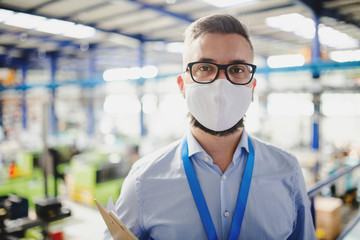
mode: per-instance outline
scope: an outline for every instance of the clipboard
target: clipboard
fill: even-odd
[[[118,218],[113,211],[107,211],[96,199],[94,200],[100,213],[110,232],[114,240],[138,240],[133,234]]]

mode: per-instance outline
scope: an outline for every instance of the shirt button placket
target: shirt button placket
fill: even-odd
[[[230,218],[229,220],[230,212],[226,209],[228,209],[229,206],[228,206],[227,202],[223,197],[227,195],[224,191],[225,191],[226,187],[225,188],[227,178],[226,174],[223,174],[221,177],[221,184],[220,184],[222,189],[221,190],[222,195],[221,202],[221,207],[223,215],[222,224],[223,229],[227,228],[227,227],[229,224]]]

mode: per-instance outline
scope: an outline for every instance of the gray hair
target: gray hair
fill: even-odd
[[[227,14],[216,14],[201,18],[190,24],[188,28],[186,29],[184,34],[185,38],[184,42],[186,48],[195,40],[199,37],[204,34],[211,33],[218,33],[229,34],[233,33],[238,34],[245,38],[249,43],[252,50],[254,49],[252,45],[247,27],[241,23],[239,19],[231,15]]]

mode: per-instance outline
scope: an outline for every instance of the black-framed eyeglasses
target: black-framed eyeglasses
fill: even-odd
[[[232,83],[238,85],[245,85],[251,82],[252,79],[256,70],[256,65],[251,64],[247,63],[234,63],[223,65],[218,64],[209,62],[192,62],[187,64],[186,72],[189,69],[192,79],[196,82],[202,84],[207,84],[212,82],[218,77],[220,70],[225,70],[225,74],[227,79]]]

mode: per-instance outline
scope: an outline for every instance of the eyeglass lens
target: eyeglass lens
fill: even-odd
[[[194,63],[196,64],[192,65],[191,71],[193,79],[197,82],[202,82],[204,83],[213,81],[216,77],[218,73],[219,69],[217,68],[219,67],[214,64],[210,63]],[[250,81],[252,77],[253,71],[254,70],[252,66],[244,64],[236,64],[238,63],[234,64],[228,65],[227,70],[227,74],[229,78],[229,80],[235,83],[241,84],[245,84],[249,82]]]

